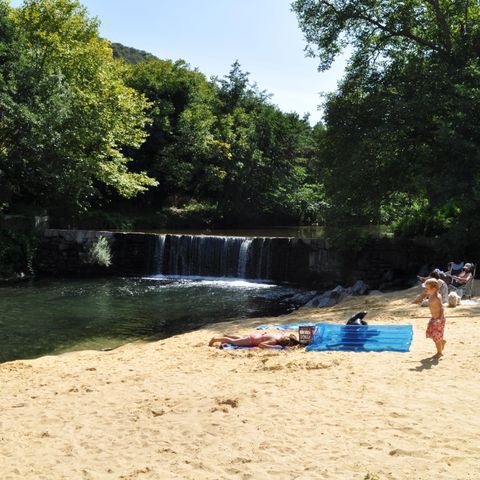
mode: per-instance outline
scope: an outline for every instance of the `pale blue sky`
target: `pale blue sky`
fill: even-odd
[[[320,93],[334,90],[343,73],[345,59],[339,60],[330,71],[321,73],[317,71],[318,60],[304,57],[305,43],[294,13],[290,11],[291,0],[81,0],[92,16],[97,16],[101,22],[101,35],[112,41],[147,51],[163,59],[183,59],[209,77],[215,75],[222,78],[228,72],[232,63],[238,59],[244,71],[250,72],[250,79],[258,84],[259,88],[273,94],[272,102],[285,111],[295,111],[302,115],[309,112],[311,123],[315,123],[322,118],[318,106],[321,102]],[[11,4],[18,7],[22,0],[12,0]]]

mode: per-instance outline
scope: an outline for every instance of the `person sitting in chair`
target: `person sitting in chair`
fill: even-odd
[[[461,287],[465,285],[472,278],[473,274],[473,265],[470,263],[466,263],[459,274],[457,275],[452,275],[452,282],[451,282],[454,287]]]
[[[452,292],[456,292],[461,299],[464,296],[467,284],[473,279],[473,274],[474,266],[470,263],[466,263],[463,268],[461,272],[457,275],[453,275],[451,283],[449,286],[449,290]]]
[[[459,270],[455,270],[455,268],[463,264],[455,264],[451,261],[449,264],[450,271],[445,272],[437,268],[424,277],[418,275],[418,279],[423,282],[430,278],[440,279],[448,285],[452,285],[455,287],[459,287],[467,283],[472,277],[473,272],[474,268],[472,263],[467,263]]]

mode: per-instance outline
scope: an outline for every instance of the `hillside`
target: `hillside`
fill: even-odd
[[[156,59],[157,57],[145,51],[137,49],[132,47],[128,47],[120,43],[116,42],[112,42],[111,45],[113,52],[114,58],[119,58],[124,60],[128,63],[133,64],[137,64],[145,62],[151,59]]]

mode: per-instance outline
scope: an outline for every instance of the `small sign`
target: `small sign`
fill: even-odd
[[[308,345],[311,343],[314,331],[315,330],[315,326],[299,326],[299,343],[302,345]]]

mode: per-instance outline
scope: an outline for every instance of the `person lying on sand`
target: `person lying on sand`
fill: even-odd
[[[247,335],[226,334],[218,336],[214,336],[209,342],[209,346],[213,346],[217,342],[224,345],[224,343],[236,346],[268,348],[275,348],[279,346],[291,346],[298,345],[299,342],[295,335],[291,334],[287,336],[280,333],[270,333],[265,332],[261,333],[254,333]]]
[[[443,337],[446,320],[445,319],[442,301],[439,291],[439,283],[437,279],[430,278],[426,280],[423,285],[425,295],[429,297],[428,303],[431,314],[431,318],[428,324],[425,337],[430,338],[434,341],[437,351],[435,356],[438,357],[442,356],[446,342]]]

